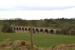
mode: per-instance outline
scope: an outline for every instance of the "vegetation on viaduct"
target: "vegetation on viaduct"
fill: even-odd
[[[18,26],[16,25],[21,26],[28,26],[26,27],[30,26],[33,27],[37,27],[42,28],[40,27],[44,28],[47,28],[52,29],[50,28],[57,29],[61,29],[62,31],[61,32],[57,31],[57,34],[73,34],[74,36],[75,30],[75,19],[68,19],[64,18],[52,19],[47,19],[33,20],[25,20],[17,18],[18,19],[14,19],[4,20],[0,20],[0,31],[5,32],[13,32],[11,29],[11,25],[15,25]]]

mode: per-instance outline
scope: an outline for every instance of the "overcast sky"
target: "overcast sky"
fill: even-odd
[[[0,19],[7,19],[12,18],[16,18],[29,19],[27,20],[34,19],[38,19],[51,18],[63,18],[61,17],[69,18],[75,18],[75,0],[0,0]]]

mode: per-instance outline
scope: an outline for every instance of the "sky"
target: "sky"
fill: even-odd
[[[47,18],[45,19],[54,18],[75,18],[75,0],[0,0],[0,19],[5,19],[16,18],[20,18],[30,20],[40,19],[44,19]]]

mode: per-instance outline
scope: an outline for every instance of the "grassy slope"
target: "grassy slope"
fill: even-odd
[[[63,35],[54,35],[48,34],[50,35],[44,34],[37,34],[33,35],[33,40],[36,45],[40,47],[45,47],[43,48],[53,46],[58,44],[67,43],[75,43],[75,36],[71,36]],[[30,40],[30,35],[26,33],[0,33],[0,42],[6,39],[10,38],[12,40]]]

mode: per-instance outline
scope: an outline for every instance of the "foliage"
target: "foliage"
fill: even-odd
[[[13,32],[11,26],[8,24],[4,24],[2,28],[2,32]]]
[[[4,28],[2,29],[5,29],[5,27],[9,27],[11,25],[15,25],[28,26],[38,27],[42,27],[55,28],[59,28],[63,30],[62,33],[64,32],[65,34],[66,32],[69,33],[66,31],[71,30],[70,27],[75,28],[75,19],[69,19],[63,18],[59,18],[57,19],[48,19],[34,20],[26,20],[20,19],[16,19],[12,20],[14,19],[4,20],[0,20],[0,25],[3,25]],[[9,28],[5,30],[11,29]],[[9,32],[9,31],[8,30],[8,32]]]

